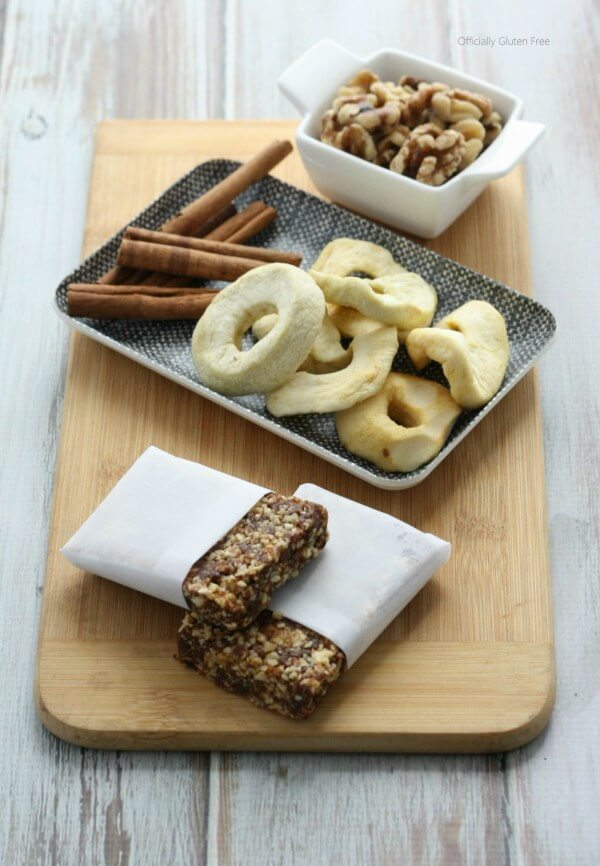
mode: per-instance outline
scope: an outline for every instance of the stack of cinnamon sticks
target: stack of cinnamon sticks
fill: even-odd
[[[197,279],[233,280],[249,270],[269,262],[283,262],[299,266],[302,256],[292,252],[242,245],[276,218],[276,210],[260,201],[253,202],[240,212],[236,211],[232,200],[256,181],[262,178],[292,150],[291,142],[275,141],[162,226],[159,232],[136,227],[126,229],[118,254],[117,265],[95,283],[73,283],[68,286],[68,311],[71,316],[101,318],[153,319],[198,319],[218,292],[194,284]]]

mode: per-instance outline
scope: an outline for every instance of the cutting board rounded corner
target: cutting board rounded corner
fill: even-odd
[[[52,734],[61,740],[76,746],[95,746],[94,742],[86,740],[86,733],[90,733],[70,724],[66,718],[61,718],[59,714],[52,711],[49,707],[44,695],[41,683],[40,668],[42,661],[39,657],[34,682],[34,698],[37,715],[44,727]]]
[[[511,751],[527,745],[539,736],[549,724],[555,704],[556,692],[556,671],[554,646],[548,643],[547,648],[548,671],[543,691],[539,692],[526,712],[516,712],[512,722],[506,725],[500,730],[487,733],[481,732],[478,736],[481,752],[486,753]]]

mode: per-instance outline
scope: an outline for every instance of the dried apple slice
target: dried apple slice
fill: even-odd
[[[315,374],[302,371],[296,373],[282,386],[268,394],[266,400],[267,409],[277,417],[296,414],[333,412],[348,408],[368,398],[380,390],[390,369],[398,347],[398,336],[395,328],[381,326],[379,329],[355,338],[351,346],[352,359],[349,365],[340,371],[323,374]]]
[[[431,360],[441,364],[453,397],[461,406],[471,409],[479,408],[489,401],[501,387],[509,359],[509,344],[504,318],[492,305],[484,301],[470,301],[455,310],[430,328],[419,328],[411,331],[406,340],[407,351],[417,369],[423,369]]]
[[[380,392],[368,399],[346,410],[336,413],[335,421],[340,441],[349,451],[370,461],[382,469],[393,472],[409,472],[430,461],[442,448],[454,423],[460,414],[461,408],[452,397],[448,389],[439,384],[416,376],[392,372],[388,376]]]
[[[355,309],[368,318],[387,325],[392,325],[402,332],[429,325],[433,318],[437,305],[437,295],[434,288],[418,274],[411,272],[398,273],[375,279],[366,279],[355,277],[340,277],[331,274],[310,270],[310,275],[322,290],[327,301]]]
[[[321,328],[325,312],[325,303],[322,292],[305,272],[291,265],[275,263],[253,269],[222,290],[213,301],[197,324],[192,337],[192,356],[199,376],[202,382],[219,393],[230,395],[240,395],[272,391],[288,379],[305,359]],[[277,323],[268,335],[247,351],[240,349],[241,336],[255,320],[272,311],[277,310]]]

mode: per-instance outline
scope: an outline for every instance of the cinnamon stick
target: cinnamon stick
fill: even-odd
[[[245,208],[232,217],[225,221],[218,227],[204,236],[208,240],[216,240],[229,241],[231,236],[235,234],[242,228],[248,224],[252,219],[268,207],[265,202],[258,200],[252,202]]]
[[[214,253],[124,239],[119,250],[117,261],[119,265],[177,275],[184,275],[188,277],[232,281],[253,268],[261,266],[264,262],[236,256],[227,256]]]
[[[254,201],[232,218],[222,223],[217,230],[203,236],[204,240],[213,240],[218,239],[229,242],[229,237],[238,233],[240,229],[245,227],[253,221],[255,217],[263,211],[269,211],[269,222],[276,217],[276,211],[261,201]],[[171,277],[166,274],[149,273],[142,281],[143,286],[151,284],[157,285],[184,286],[189,280],[185,277]],[[238,240],[247,240],[263,227],[263,224],[253,223],[253,227],[242,236],[238,235]]]
[[[100,284],[123,284],[134,275],[134,271],[130,270],[132,269],[115,266],[98,278],[97,283]]]
[[[217,294],[219,290],[191,286],[179,287],[132,285],[128,284],[116,285],[102,285],[95,283],[70,283],[67,291],[72,293],[83,292],[87,294],[122,296],[128,294],[143,294],[156,297],[169,297],[182,296],[187,294],[197,296],[207,293]]]
[[[235,204],[232,202],[228,202],[228,203],[205,221],[193,234],[195,237],[204,237],[221,225],[223,223],[236,215],[237,211]]]
[[[207,222],[249,186],[264,176],[293,150],[292,144],[288,141],[274,141],[269,145],[184,209],[175,217],[163,224],[162,229],[169,232],[190,235],[198,233]],[[97,281],[103,284],[120,283],[135,278],[131,272],[124,271],[117,266],[112,268]],[[233,241],[239,242],[250,237],[265,226],[259,223],[259,228],[247,228],[245,233],[235,235]],[[273,212],[265,225],[274,218],[277,213]]]
[[[163,231],[190,235],[213,214],[245,190],[251,185],[265,176],[293,150],[292,144],[288,141],[274,141],[238,168],[194,202],[185,208],[180,213],[163,225]]]
[[[198,319],[203,313],[218,292],[214,290],[196,289],[167,289],[163,287],[121,286],[103,286],[88,284],[70,284],[67,294],[69,315],[77,317],[89,317],[101,319],[141,319],[158,320],[181,319]]]
[[[146,275],[131,269],[115,266],[96,281],[101,284],[134,284],[142,282]],[[233,202],[229,202],[212,216],[207,219],[197,230],[196,236],[203,237],[216,229],[223,223],[228,221],[238,213]]]
[[[264,263],[269,262],[282,262],[298,266],[303,258],[300,254],[270,248],[256,247],[232,243],[185,236],[159,231],[152,231],[136,227],[129,227],[125,232],[125,239],[144,241],[169,246],[179,247],[232,256],[240,256],[244,258],[255,259]]]
[[[245,224],[240,229],[229,236],[228,241],[232,243],[240,243],[254,236],[272,222],[277,217],[277,212],[275,208],[268,206]]]

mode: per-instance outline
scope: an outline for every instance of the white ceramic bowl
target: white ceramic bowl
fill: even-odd
[[[385,49],[365,58],[359,58],[330,39],[324,39],[314,45],[284,72],[278,82],[280,89],[303,115],[296,137],[297,146],[310,177],[319,190],[331,199],[353,210],[424,238],[433,238],[445,230],[473,201],[490,181],[504,176],[519,162],[546,129],[542,124],[519,120],[523,110],[522,100],[511,93],[449,67],[400,51]],[[439,187],[432,187],[373,164],[321,142],[319,138],[321,115],[330,106],[339,87],[363,67],[369,67],[384,80],[396,80],[405,74],[482,93],[490,98],[504,120],[504,127],[495,141],[467,168]]]

